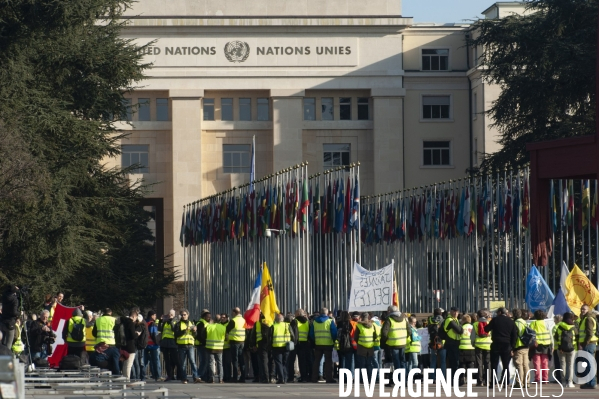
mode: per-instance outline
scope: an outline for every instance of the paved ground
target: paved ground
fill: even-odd
[[[248,383],[244,384],[202,384],[160,383],[151,382],[146,385],[147,390],[163,387],[168,389],[168,396],[156,393],[146,393],[145,398],[165,398],[178,399],[201,398],[279,398],[287,397],[324,398],[334,398],[339,397],[339,385],[322,383],[316,384],[304,384],[298,383],[281,385]],[[543,388],[543,397],[557,397],[577,399],[581,398],[599,398],[599,390],[564,389],[563,395],[558,384],[545,384]],[[473,392],[478,394],[478,397],[513,397],[517,398],[533,396],[540,397],[539,392],[531,388],[528,396],[526,393],[522,394],[520,390],[514,390],[511,396],[504,391],[493,394],[492,389],[487,393],[486,388],[473,388]],[[96,394],[56,395],[45,395],[40,393],[26,395],[30,398],[41,399],[63,397],[72,399],[77,398],[117,398],[125,396],[121,394],[103,395]],[[138,392],[131,390],[126,393],[126,397],[140,397]],[[378,384],[374,392],[374,397],[380,397]],[[362,386],[359,397],[366,397]],[[392,388],[385,388],[386,393],[392,393]],[[404,397],[411,397],[407,391]],[[353,390],[350,397],[355,397]],[[430,390],[434,393],[434,386]],[[397,395],[401,397],[401,391]]]

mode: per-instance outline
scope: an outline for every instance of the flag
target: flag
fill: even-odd
[[[250,172],[250,182],[249,191],[251,194],[254,190],[255,170],[255,135],[253,136],[252,145],[251,159]]]
[[[335,232],[339,233],[343,231],[344,219],[344,200],[345,192],[343,179],[339,179],[338,188],[338,195],[336,207],[335,224]]]
[[[352,208],[349,224],[350,228],[358,229],[358,217],[360,213],[360,203],[359,184],[357,176],[355,178],[354,192]]]
[[[301,207],[302,219],[302,227],[304,231],[308,230],[308,214],[310,203],[308,192],[308,189],[307,178],[304,178],[302,190],[302,203]]]
[[[262,268],[262,276],[260,298],[260,310],[264,316],[265,324],[271,325],[273,324],[275,315],[280,312],[277,306],[274,290],[274,286],[266,263],[265,261]]]
[[[462,230],[464,235],[470,234],[470,229],[469,231],[471,216],[471,200],[469,187],[467,185],[465,192],[465,196],[462,214]]]
[[[313,229],[314,233],[320,233],[320,204],[321,200],[319,192],[319,182],[317,182],[315,188],[315,193],[313,197],[313,210],[314,220],[313,218],[314,225]]]
[[[563,197],[561,208],[562,224],[564,227],[568,225],[567,217],[568,211],[569,196],[567,186],[567,181],[565,181],[563,189],[562,187]]]
[[[68,324],[73,312],[77,308],[73,307],[67,307],[57,302],[52,317],[51,325],[50,327],[57,337],[53,345],[52,343],[52,355],[48,357],[49,366],[57,369],[62,358],[67,355],[68,348],[67,343],[62,339],[64,329],[68,328]]]
[[[244,314],[245,324],[245,328],[248,329],[252,328],[259,319],[261,306],[261,297],[262,275],[262,270],[259,270],[258,274],[256,278],[252,292],[251,299],[246,310]]]
[[[550,308],[555,298],[549,287],[537,268],[533,265],[526,279],[526,295],[525,300],[528,307],[531,311],[541,310],[545,312]]]
[[[581,214],[582,218],[582,228],[586,228],[589,222],[588,217],[590,209],[590,195],[589,180],[583,180],[582,194],[581,209],[582,210]]]
[[[180,235],[179,239],[182,247],[183,245],[184,247],[185,239],[185,209],[182,213],[182,220],[181,224]]]
[[[568,196],[567,217],[567,225],[569,226],[573,226],[574,222],[573,218],[574,216],[574,199],[573,186],[573,182],[571,179],[568,183]]]
[[[560,287],[565,296],[566,288],[566,280],[570,272],[565,262],[566,261],[562,261],[562,265],[560,273]]]
[[[562,290],[559,288],[555,298],[552,305],[552,310],[554,315],[562,315],[567,312],[571,312],[571,310],[567,303],[566,299]]]
[[[564,294],[569,307],[577,316],[580,314],[580,309],[585,304],[592,308],[599,304],[599,291],[575,263],[574,267],[565,280],[565,289]]]
[[[512,193],[511,180],[511,176],[510,179],[504,183],[505,185],[505,189],[504,193],[505,199],[504,227],[505,231],[509,231],[511,227],[511,222],[513,214],[512,209],[513,200]]]
[[[520,179],[518,175],[517,186],[514,191],[513,196],[513,208],[512,227],[516,233],[520,233],[520,203],[521,205],[520,196]]]
[[[555,232],[557,231],[557,201],[555,192],[554,188],[554,184],[553,180],[551,180],[550,187],[550,207],[551,225],[552,231]],[[524,215],[523,217],[523,222],[524,220]],[[525,188],[526,190],[526,185]]]

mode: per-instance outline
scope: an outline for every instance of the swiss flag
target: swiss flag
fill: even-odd
[[[73,312],[77,308],[73,307],[67,307],[57,303],[53,314],[51,327],[56,335],[55,343],[52,346],[52,354],[48,359],[50,367],[58,367],[61,360],[67,353],[67,344],[62,337],[63,329],[68,328],[68,324]]]

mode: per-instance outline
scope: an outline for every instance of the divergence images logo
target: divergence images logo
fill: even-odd
[[[239,41],[231,41],[226,44],[224,50],[225,56],[230,62],[234,62],[240,63],[245,61],[248,57],[250,53],[250,49],[249,45],[245,42]]]
[[[593,379],[597,372],[597,363],[592,355],[587,352],[583,350],[576,353],[574,376],[573,380],[577,384],[586,384]],[[583,374],[586,368],[590,363],[590,371],[586,374],[579,377],[578,375]],[[582,360],[579,358],[583,358]]]

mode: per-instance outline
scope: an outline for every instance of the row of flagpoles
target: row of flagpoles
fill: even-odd
[[[447,307],[455,305],[471,310],[501,304],[524,307],[527,275],[531,268],[530,223],[529,169],[509,170],[374,196],[360,197],[359,164],[309,176],[306,163],[279,172],[247,185],[197,201],[184,207],[180,240],[185,249],[189,307],[218,306],[225,310],[248,300],[258,266],[265,261],[270,265],[281,309],[291,310],[299,306],[316,309],[323,305],[339,309],[346,308],[352,266],[355,261],[375,269],[395,261],[400,303],[404,311],[427,312],[435,306]],[[547,267],[539,269],[555,292],[561,263],[578,263],[586,274],[594,273],[599,250],[597,228],[599,201],[597,181],[553,181],[550,200],[554,252]]]

